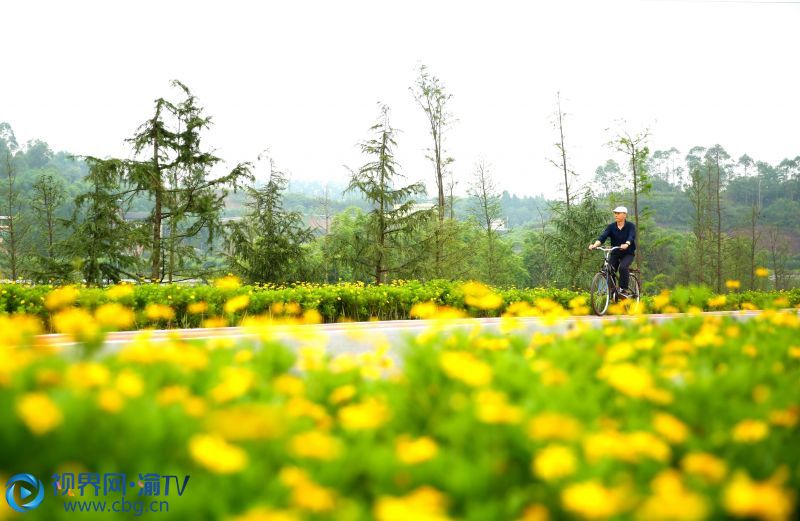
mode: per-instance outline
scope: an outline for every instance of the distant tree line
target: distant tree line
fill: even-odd
[[[447,148],[449,133],[456,120],[450,109],[451,95],[440,80],[422,65],[410,90],[430,139],[426,153],[436,193],[427,195],[423,179],[408,180],[394,156],[400,144],[389,107],[379,103],[376,120],[360,143],[364,163],[351,169],[347,186],[322,185],[316,194],[287,192],[290,181],[268,150],[225,171],[204,136],[212,121],[188,86],[174,80],[173,97],[156,99],[151,112],[128,140],[133,152],[129,158],[72,157],[38,140],[19,144],[9,124],[0,125],[0,278],[41,282],[82,282],[98,285],[125,279],[160,282],[205,279],[232,272],[253,283],[362,281],[380,284],[399,279],[475,279],[499,285],[585,287],[601,259],[585,248],[610,219],[610,207],[627,204],[639,231],[638,255],[647,290],[654,291],[677,284],[704,283],[722,292],[728,279],[737,279],[746,288],[795,286],[800,261],[800,156],[773,165],[744,156],[734,161],[720,145],[693,148],[683,154],[676,149],[649,151],[647,130],[632,132],[621,122],[607,145],[611,158],[597,169],[590,182],[582,185],[571,165],[568,116],[560,93],[555,100],[553,170],[529,175],[556,176],[563,189],[563,199],[547,201],[542,197],[518,197],[498,190],[492,165],[484,159],[463,169],[471,173],[459,180]],[[754,277],[758,267],[770,268],[770,279]],[[466,196],[455,195],[456,184],[468,187]],[[268,181],[256,185],[256,172]]]

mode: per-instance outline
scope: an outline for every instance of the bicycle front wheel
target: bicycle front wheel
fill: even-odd
[[[595,314],[601,316],[607,312],[609,304],[610,295],[606,273],[598,272],[594,277],[591,284],[590,293],[590,297],[592,309]]]
[[[632,273],[629,280],[629,290],[631,293],[631,297],[628,298],[636,303],[632,303],[629,307],[629,311],[633,313],[639,313],[643,311],[642,305],[640,301],[641,297],[641,291],[640,284],[637,277]]]

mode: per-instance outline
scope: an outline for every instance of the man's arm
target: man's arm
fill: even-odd
[[[589,248],[590,250],[598,247],[607,240],[610,234],[610,229],[611,225],[608,225],[594,243],[590,244]]]
[[[631,244],[635,241],[636,233],[636,228],[635,224],[631,223],[630,222],[630,227],[626,240],[627,243]]]
[[[627,250],[635,240],[635,232],[636,232],[634,223],[627,223],[628,229],[626,240],[620,247],[623,250]]]

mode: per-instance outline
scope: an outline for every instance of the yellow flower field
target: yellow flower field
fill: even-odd
[[[261,341],[195,343],[176,336],[159,343],[146,331],[118,350],[99,349],[110,316],[125,317],[124,308],[68,321],[72,334],[95,349],[51,348],[35,339],[45,326],[27,315],[0,316],[0,473],[3,482],[22,472],[39,477],[47,491],[41,505],[23,515],[2,504],[0,519],[72,519],[66,505],[96,499],[77,487],[55,488],[51,476],[125,473],[143,491],[145,473],[190,477],[182,495],[160,493],[170,512],[142,513],[167,519],[276,520],[506,520],[595,519],[671,520],[730,519],[788,520],[797,518],[800,469],[800,321],[796,313],[769,310],[748,321],[697,315],[655,325],[643,317],[594,327],[582,322],[562,332],[521,333],[509,315],[501,334],[477,329],[448,332],[436,327],[393,348],[376,338],[370,353],[332,355],[325,350],[326,337],[303,325],[320,318],[301,315],[278,321],[292,325],[301,346],[296,352],[282,345],[270,331],[276,320],[252,319]],[[510,315],[525,315],[534,308],[557,324],[568,311],[549,299],[509,309]],[[419,310],[434,319],[453,316],[455,311],[428,304]],[[133,513],[83,512],[80,518],[130,519]],[[475,306],[493,305],[493,297],[482,291],[475,293]],[[50,303],[61,306],[72,296],[63,293]]]

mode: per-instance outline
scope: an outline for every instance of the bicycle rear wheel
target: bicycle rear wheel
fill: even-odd
[[[590,297],[592,309],[595,314],[601,316],[605,314],[608,309],[610,298],[610,293],[606,274],[602,272],[598,272],[593,278],[590,289]]]

